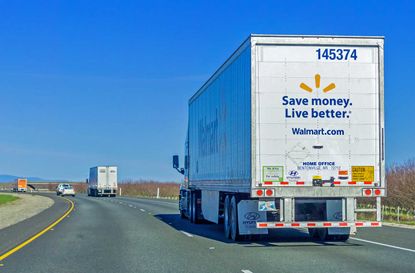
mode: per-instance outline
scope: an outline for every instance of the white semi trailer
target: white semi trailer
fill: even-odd
[[[179,168],[179,156],[173,156],[173,167],[184,175],[184,183],[180,191],[180,214],[194,223],[204,220],[223,224],[225,236],[235,240],[245,235],[258,234],[267,234],[269,229],[288,228],[308,228],[310,235],[323,240],[347,240],[351,231],[359,227],[381,227],[381,197],[386,195],[385,162],[383,37],[301,36],[251,35],[189,100],[188,131],[185,146],[184,168]],[[376,205],[374,209],[358,209],[357,198],[372,198]],[[373,212],[377,221],[359,221],[355,215],[359,212]]]
[[[88,188],[87,192],[88,196],[104,196],[115,197],[117,193],[117,166],[98,166],[90,168],[90,172],[88,181]]]

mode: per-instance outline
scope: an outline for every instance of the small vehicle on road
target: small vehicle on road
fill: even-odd
[[[66,189],[67,189],[71,188],[73,191],[73,187],[69,184],[65,183],[62,183],[58,185],[56,189],[56,194],[58,195],[62,195],[63,191]]]
[[[60,194],[62,196],[66,196],[71,195],[69,196],[75,197],[75,192],[74,188],[70,185],[68,184],[64,184],[63,188]]]
[[[62,183],[58,185],[56,189],[56,194],[59,195],[62,193],[64,186],[70,185],[68,184],[64,184]]]

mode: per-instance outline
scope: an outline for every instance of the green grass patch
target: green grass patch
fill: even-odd
[[[12,202],[20,198],[12,195],[6,195],[0,194],[0,205],[6,204],[7,203]]]

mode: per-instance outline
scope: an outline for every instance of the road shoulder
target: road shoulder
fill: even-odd
[[[0,230],[0,254],[1,254],[26,240],[40,231],[45,228],[61,216],[67,211],[69,204],[67,201],[53,194],[39,194],[43,197],[48,197],[48,199],[53,199],[53,203],[50,207],[31,217],[17,223],[13,225],[7,227]]]
[[[7,195],[15,196],[20,198],[12,202],[4,204],[0,206],[0,230],[18,223],[24,220],[34,216],[46,209],[52,206],[54,202],[51,198],[44,196],[29,194],[25,194],[7,193]],[[0,193],[2,195],[6,193]]]

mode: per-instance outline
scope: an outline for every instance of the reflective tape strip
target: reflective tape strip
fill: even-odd
[[[257,228],[305,228],[309,227],[318,228],[341,227],[382,227],[382,222],[359,221],[360,222],[257,222],[256,224]]]
[[[260,184],[262,185],[260,186],[259,185],[260,183],[257,183],[257,187],[278,187],[283,186],[287,187],[301,186],[314,187],[312,182],[310,181],[283,181],[279,182],[265,181]],[[352,186],[357,186],[361,187],[374,184],[374,181],[345,181],[339,180],[341,181],[332,181],[334,182],[326,181],[322,182],[322,186],[328,187],[333,186],[347,187],[347,186],[351,187]]]

